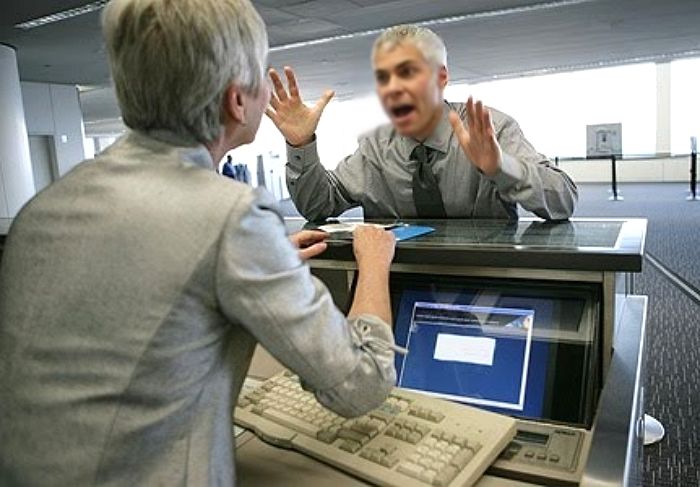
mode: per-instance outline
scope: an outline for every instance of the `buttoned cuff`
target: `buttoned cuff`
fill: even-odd
[[[363,314],[348,320],[349,329],[353,345],[358,352],[358,359],[353,370],[339,383],[330,388],[315,391],[315,395],[320,402],[339,414],[348,417],[352,417],[364,414],[382,404],[396,382],[396,373],[394,365],[394,353],[407,353],[404,349],[395,345],[393,335],[390,326],[375,316]]]
[[[394,352],[405,355],[407,350],[395,344],[391,327],[382,320],[372,315],[364,314],[349,320],[352,333],[353,341],[356,347],[371,351],[377,354],[381,354],[385,356],[390,356],[393,365],[393,355],[387,352]]]
[[[502,157],[501,166],[498,172],[494,176],[486,177],[495,183],[499,190],[505,191],[512,188],[522,181],[524,177],[524,172],[520,162],[516,159],[506,153],[502,153]]]
[[[312,142],[303,146],[295,147],[287,143],[287,166],[299,174],[303,172],[305,168],[320,163],[317,148],[316,138],[314,134]]]

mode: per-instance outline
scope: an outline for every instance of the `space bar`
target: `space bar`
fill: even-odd
[[[278,410],[272,409],[265,409],[262,414],[263,417],[270,419],[279,424],[288,427],[293,430],[315,438],[319,428],[312,424],[288,415]]]

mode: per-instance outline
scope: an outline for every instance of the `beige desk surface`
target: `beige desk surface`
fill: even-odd
[[[300,453],[272,446],[261,441],[251,433],[247,432],[238,437],[236,456],[237,487],[292,487],[296,486],[313,487],[362,487],[372,485]],[[532,487],[533,484],[525,483],[488,476],[484,476],[475,487]]]
[[[310,487],[354,487],[371,485],[325,464],[295,451],[275,447],[261,441],[250,432],[245,432],[236,439],[236,466],[238,487],[274,487],[278,486],[291,487],[297,486]],[[259,346],[254,355],[249,372],[250,377],[265,379],[281,371],[285,368]],[[532,486],[532,484],[519,482],[487,476],[483,476],[476,487],[517,487]]]

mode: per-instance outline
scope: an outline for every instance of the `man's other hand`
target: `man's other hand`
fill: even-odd
[[[473,164],[483,173],[487,176],[495,176],[501,168],[502,151],[496,137],[489,110],[483,107],[482,101],[474,102],[470,95],[466,105],[467,115],[467,124],[466,127],[456,112],[449,113],[449,119],[462,149]]]
[[[328,238],[328,234],[324,232],[311,230],[304,230],[290,236],[289,238],[291,242],[299,251],[299,257],[303,260],[307,260],[320,254],[326,250],[328,244],[324,241]]]
[[[287,79],[288,91],[284,86],[279,74],[273,69],[268,70],[274,88],[270,100],[270,105],[265,112],[284,136],[288,143],[294,146],[302,146],[311,142],[322,113],[326,106],[335,94],[332,90],[326,91],[313,107],[306,106],[301,98],[295,74],[290,67],[285,67],[284,71]]]

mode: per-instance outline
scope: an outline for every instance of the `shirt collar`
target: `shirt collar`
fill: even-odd
[[[434,131],[430,135],[422,144],[428,147],[441,152],[446,155],[449,150],[451,138],[453,134],[453,130],[449,121],[449,112],[452,110],[446,100],[442,106],[442,112],[440,120]],[[406,152],[405,157],[409,158],[415,147],[419,145],[421,141],[405,136],[398,136]]]
[[[131,131],[128,136],[141,145],[147,146],[154,150],[165,152],[169,150],[176,151],[181,159],[185,161],[209,170],[216,170],[215,166],[209,150],[202,144],[193,139],[186,138],[167,130],[156,129],[158,130],[140,131]]]

